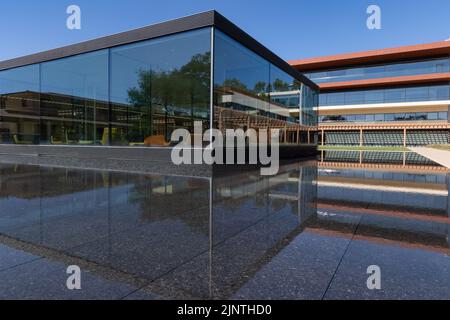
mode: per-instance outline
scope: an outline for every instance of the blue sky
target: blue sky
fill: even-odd
[[[0,60],[8,59],[127,30],[199,12],[216,9],[270,49],[286,60],[398,46],[446,40],[450,38],[450,0],[275,0],[165,0],[161,1],[149,0],[17,0],[2,0],[0,6],[0,39],[2,46],[0,53]],[[66,27],[66,7],[72,4],[80,5],[82,12],[82,29],[69,31]],[[382,30],[368,30],[366,26],[366,8],[372,4],[380,5],[382,12]]]

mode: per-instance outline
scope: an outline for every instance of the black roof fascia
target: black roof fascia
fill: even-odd
[[[201,28],[208,27],[215,27],[229,36],[239,42],[287,73],[306,84],[315,89],[320,89],[317,85],[276,55],[220,14],[214,10],[193,15],[124,32],[83,42],[33,54],[4,61],[0,61],[0,71],[59,59],[95,51],[128,44]]]

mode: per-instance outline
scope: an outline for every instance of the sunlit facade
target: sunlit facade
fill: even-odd
[[[35,145],[116,146],[127,147],[172,147],[171,136],[175,129],[186,129],[193,133],[194,122],[201,121],[205,130],[213,127],[220,129],[277,128],[281,130],[281,142],[292,144],[312,144],[310,133],[316,126],[317,86],[216,12],[209,12],[189,17],[26,57],[0,62],[0,144]],[[293,112],[282,96],[294,97],[297,109]]]
[[[450,120],[450,41],[422,45],[339,55],[329,57],[292,61],[290,64],[320,86],[320,94],[318,107],[319,117],[319,143],[332,146],[396,146],[400,147],[442,144],[449,144]]]

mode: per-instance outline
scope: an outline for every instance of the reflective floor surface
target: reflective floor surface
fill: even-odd
[[[341,156],[323,154],[319,160],[284,164],[276,177],[262,177],[259,171],[229,169],[221,170],[210,179],[18,165],[0,163],[0,299],[405,299],[450,299],[450,248],[449,171],[432,163],[417,160],[386,163],[342,162]],[[367,286],[367,268],[373,265],[379,266],[381,273],[381,290],[369,290]],[[68,266],[78,266],[81,270],[81,290],[68,290]]]

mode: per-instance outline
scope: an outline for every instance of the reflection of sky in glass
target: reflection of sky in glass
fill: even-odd
[[[27,91],[39,92],[39,65],[32,65],[4,71],[0,72],[0,94],[8,94]]]
[[[216,30],[215,55],[215,67],[214,71],[215,81],[215,86],[222,86],[226,80],[239,80],[240,83],[246,86],[249,90],[253,90],[255,86],[258,82],[264,82],[266,86],[270,83],[272,88],[271,92],[280,91],[274,88],[274,83],[278,80],[280,80],[289,86],[289,90],[293,90],[295,79],[290,75],[232,39],[220,31]]]
[[[339,69],[326,71],[314,72],[306,75],[311,79],[317,83],[345,81],[392,77],[408,76],[432,73],[444,73],[450,71],[450,60],[446,58],[444,59],[436,59],[429,61],[410,62],[406,63],[392,64],[387,65],[345,69]]]
[[[106,101],[108,100],[108,50],[102,50],[96,52],[84,54],[77,56],[44,63],[41,66],[41,84],[43,93],[56,93],[60,94]]]
[[[279,80],[280,80],[286,84],[289,85],[289,91],[294,90],[299,90],[299,87],[295,88],[294,86],[294,82],[295,82],[294,78],[274,65],[271,65],[271,74],[272,92],[282,91],[286,91],[277,89],[274,85],[278,79]]]
[[[193,56],[210,52],[210,28],[193,31],[118,47],[111,49],[111,99],[116,102],[123,103],[128,103],[128,90],[138,86],[139,71],[147,71],[151,69],[156,72],[166,71],[170,72],[181,67],[191,61]],[[43,63],[41,65],[41,93],[54,93],[97,100],[108,101],[109,74],[108,69],[108,49]],[[0,72],[0,94],[28,91],[39,92],[39,64],[37,64]]]
[[[256,83],[261,82],[269,83],[270,72],[269,63],[259,56],[216,29],[215,54],[215,84],[218,86],[222,86],[225,80],[237,79],[249,89],[253,90]]]

